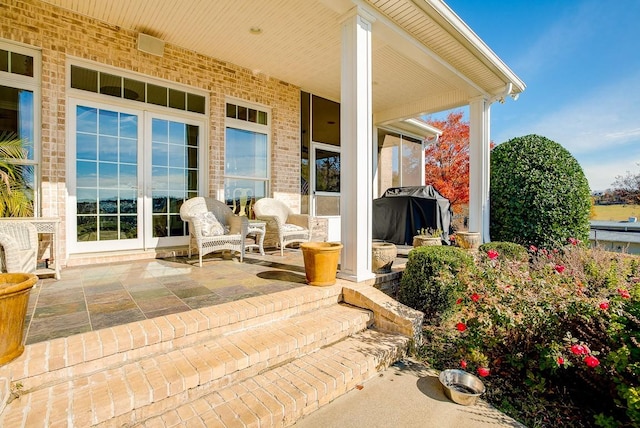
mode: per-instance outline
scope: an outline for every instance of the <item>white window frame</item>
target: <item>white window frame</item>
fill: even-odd
[[[198,186],[200,195],[208,195],[208,178],[210,173],[209,158],[210,97],[208,92],[195,88],[133,72],[73,57],[67,57],[66,66],[66,80],[67,118],[76,118],[72,107],[79,103],[87,103],[105,108],[111,108],[135,111],[139,112],[141,121],[139,125],[143,133],[138,143],[144,147],[145,139],[150,137],[150,122],[153,117],[171,118],[175,120],[180,120],[200,126],[202,135],[202,143],[199,148],[199,179]],[[141,102],[78,89],[71,87],[71,65],[113,74],[120,76],[200,95],[205,96],[205,114],[186,111]],[[143,178],[144,188],[140,187],[138,194],[144,199],[139,204],[140,214],[150,206],[151,185],[148,181],[147,172],[149,168],[146,157],[141,157],[138,161],[141,169],[139,177]],[[148,226],[143,219],[141,230],[142,246],[135,246],[140,249],[159,248],[158,244],[159,238],[152,238],[147,234]],[[67,153],[67,182],[70,188],[75,189],[76,158],[75,153]],[[67,228],[67,243],[75,242],[76,224],[76,218],[68,215],[66,224]],[[94,248],[85,251],[82,246],[68,244],[66,256],[78,252],[88,251],[92,252],[99,251]],[[67,129],[67,142],[73,141],[75,129],[75,120],[70,120]],[[67,211],[75,213],[75,198],[67,197]],[[162,246],[176,245],[175,239],[167,238]],[[150,212],[144,211],[145,215],[150,219],[152,215]],[[116,243],[112,250],[117,250],[118,245],[127,245]]]
[[[34,167],[34,198],[33,202],[34,216],[39,217],[41,210],[40,190],[42,169],[41,162],[41,137],[42,121],[41,112],[42,108],[41,95],[41,78],[42,62],[40,50],[26,45],[0,40],[0,49],[22,54],[27,55],[33,58],[33,77],[20,75],[7,72],[0,71],[0,85],[14,88],[27,90],[33,92],[33,123],[33,159],[21,161],[20,164],[31,165]]]

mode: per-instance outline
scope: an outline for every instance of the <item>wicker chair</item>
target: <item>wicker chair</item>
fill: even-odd
[[[1,221],[0,226],[0,269],[2,272],[15,273],[35,273],[37,267],[38,233],[36,228],[33,224],[22,221]]]
[[[195,197],[184,202],[180,210],[182,220],[188,222],[190,235],[189,248],[189,258],[192,253],[192,248],[197,248],[199,255],[199,266],[202,267],[202,256],[215,251],[228,250],[240,252],[240,261],[243,261],[245,249],[245,241],[248,228],[248,221],[246,217],[235,216],[227,205],[213,198],[205,197]],[[220,234],[210,234],[205,230],[206,224],[204,217],[207,213],[212,213],[223,228]]]
[[[256,219],[266,222],[266,228],[267,234],[277,235],[281,254],[284,255],[283,250],[286,245],[297,242],[309,242],[311,235],[311,217],[305,214],[294,214],[290,208],[283,202],[272,198],[263,198],[255,202],[253,209]]]

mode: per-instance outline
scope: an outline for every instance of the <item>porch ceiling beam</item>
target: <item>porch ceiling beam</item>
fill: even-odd
[[[369,3],[364,0],[353,0],[354,4],[371,14],[375,19],[373,30],[377,40],[383,40],[397,51],[438,75],[446,81],[456,87],[463,87],[472,93],[469,95],[472,97],[481,95],[486,96],[492,95],[459,71],[452,65],[394,22],[373,8]]]
[[[446,93],[427,96],[420,100],[390,109],[374,113],[374,123],[378,124],[418,117],[423,115],[467,105],[469,102],[468,94],[462,90],[454,90]]]

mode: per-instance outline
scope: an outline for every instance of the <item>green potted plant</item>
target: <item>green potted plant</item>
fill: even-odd
[[[418,229],[416,234],[413,238],[413,247],[425,246],[442,245],[442,230],[438,228],[422,228]]]

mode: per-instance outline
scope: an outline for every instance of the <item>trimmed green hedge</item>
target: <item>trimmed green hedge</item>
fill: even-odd
[[[544,137],[536,135],[529,135],[512,139],[494,148],[491,155],[490,219],[491,235],[494,240],[520,243],[527,247],[534,245],[541,248],[556,248],[565,244],[568,238],[573,237],[585,242],[588,240],[590,207],[591,205],[589,185],[581,167],[572,155],[559,144]]]
[[[398,300],[402,303],[413,308],[425,312],[425,321],[435,321],[452,310],[458,297],[460,284],[457,274],[464,268],[472,268],[474,264],[472,257],[463,250],[455,247],[445,246],[421,246],[410,251],[406,267],[403,273],[398,293]]]

